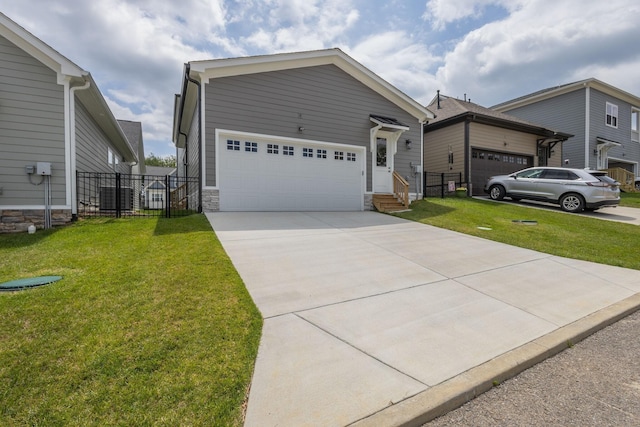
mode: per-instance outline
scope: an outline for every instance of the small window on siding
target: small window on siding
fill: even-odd
[[[632,141],[639,142],[640,142],[640,121],[639,123],[640,115],[640,110],[633,109],[631,115],[631,137]]]
[[[114,157],[113,153],[109,147],[108,150],[108,165],[112,166],[114,163]]]
[[[618,106],[614,104],[607,102],[606,105],[606,125],[612,127],[617,128],[618,124]]]

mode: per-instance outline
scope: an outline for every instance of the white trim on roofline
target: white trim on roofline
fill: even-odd
[[[538,93],[538,92],[501,103],[491,108],[499,112],[504,112],[545,100],[578,90],[588,88],[592,88],[611,96],[626,102],[634,106],[640,107],[640,98],[634,95],[603,82],[594,78],[588,79],[565,85]]]

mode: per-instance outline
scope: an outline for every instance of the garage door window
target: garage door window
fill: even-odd
[[[283,155],[286,156],[293,156],[294,154],[294,147],[292,146],[285,146],[287,145],[283,146]]]
[[[312,148],[308,148],[304,147],[303,150],[303,157],[313,158],[313,150]]]
[[[240,141],[236,140],[227,140],[227,150],[238,151],[240,151]]]
[[[317,158],[326,159],[327,157],[327,151],[324,149],[317,149]]]
[[[356,153],[349,153],[348,151],[347,156],[347,161],[351,161],[355,162],[356,160]]]
[[[256,152],[258,151],[257,144],[256,142],[250,142],[246,141],[245,144],[245,151],[248,152]]]
[[[279,145],[277,144],[267,144],[267,153],[270,154],[279,154]]]
[[[340,151],[334,151],[334,159],[337,160],[344,160],[344,152]]]

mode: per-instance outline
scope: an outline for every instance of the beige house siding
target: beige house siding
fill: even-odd
[[[537,165],[536,141],[538,137],[534,135],[508,129],[501,128],[475,123],[470,123],[470,142],[472,147],[479,147],[492,150],[509,153],[535,156],[534,161]]]
[[[426,133],[424,137],[424,142],[425,146],[424,153],[424,170],[428,172],[434,172],[438,173],[449,172],[464,172],[464,123],[459,123],[430,132]],[[449,164],[449,152],[450,148],[453,154],[453,164]]]

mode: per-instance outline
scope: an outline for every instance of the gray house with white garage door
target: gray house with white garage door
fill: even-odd
[[[193,194],[190,200],[197,200],[203,211],[271,211],[360,210],[372,208],[374,194],[392,194],[403,181],[411,198],[420,193],[422,162],[422,126],[434,117],[430,111],[338,49],[190,62],[184,68],[182,92],[176,96],[173,140],[178,150],[178,176],[199,176],[201,183],[198,195]]]

